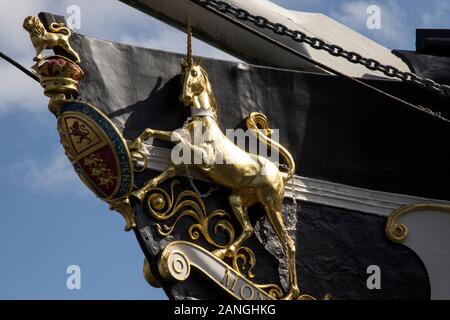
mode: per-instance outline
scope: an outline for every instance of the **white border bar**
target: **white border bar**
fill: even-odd
[[[378,215],[387,216],[400,207],[407,205],[422,203],[421,204],[429,203],[450,205],[449,201],[418,197],[401,194],[391,193],[366,189],[320,180],[299,176],[294,176],[294,180],[296,189],[296,200],[319,204]],[[149,158],[149,168],[158,171],[163,171],[168,166],[170,158],[170,149],[162,148],[146,145]],[[286,197],[292,197],[292,182],[288,182],[286,186]],[[193,176],[198,180],[210,181],[203,176],[197,175],[193,171]]]

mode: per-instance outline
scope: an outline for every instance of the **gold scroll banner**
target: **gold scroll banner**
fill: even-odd
[[[183,281],[189,278],[192,267],[199,271],[235,298],[239,300],[276,300],[276,297],[272,296],[257,285],[249,280],[212,254],[196,244],[184,241],[176,241],[169,244],[162,253],[158,267],[160,275],[168,280]]]

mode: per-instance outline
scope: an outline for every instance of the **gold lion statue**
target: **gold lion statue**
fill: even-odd
[[[80,63],[80,56],[74,51],[70,45],[69,40],[72,34],[69,28],[68,28],[62,24],[56,23],[52,23],[49,27],[50,32],[47,31],[39,18],[30,16],[24,19],[23,28],[30,33],[31,40],[36,50],[36,55],[33,60],[35,61],[39,61],[43,59],[42,54],[44,50],[59,47],[65,50],[69,54],[75,58],[74,62],[78,64]]]

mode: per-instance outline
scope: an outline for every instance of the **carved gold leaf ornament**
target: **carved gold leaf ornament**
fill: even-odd
[[[60,135],[60,140],[67,156],[74,166],[75,171],[83,182],[100,198],[110,204],[110,209],[121,212],[126,222],[125,230],[128,231],[136,227],[129,199],[133,184],[133,171],[131,164],[130,156],[126,143],[121,134],[107,116],[95,107],[80,100],[74,100],[78,93],[78,82],[83,79],[84,73],[79,65],[81,61],[79,55],[70,45],[71,30],[61,23],[53,23],[49,25],[47,31],[41,20],[36,17],[29,16],[24,19],[23,27],[30,35],[31,42],[36,50],[35,64],[32,68],[36,71],[45,95],[50,98],[48,108],[58,119],[58,131]],[[42,57],[45,49],[55,49],[60,48],[66,56],[56,55]],[[97,151],[103,154],[92,154]]]
[[[285,190],[285,184],[291,180],[295,172],[295,162],[289,151],[276,141],[270,138],[272,134],[265,114],[253,112],[246,120],[247,125],[262,143],[279,152],[283,159],[285,172],[280,172],[279,165],[260,155],[248,152],[238,146],[224,134],[218,123],[217,104],[206,70],[192,58],[192,29],[188,25],[188,50],[187,58],[182,60],[182,90],[179,99],[185,106],[191,108],[191,115],[180,129],[187,133],[186,137],[177,133],[177,141],[192,153],[199,152],[208,158],[200,163],[170,163],[167,168],[133,193],[134,198],[146,203],[149,214],[157,221],[156,226],[157,233],[163,237],[170,235],[182,220],[185,226],[188,217],[195,222],[187,226],[188,237],[192,241],[200,240],[200,235],[213,248],[212,255],[221,262],[231,259],[229,266],[232,271],[237,273],[236,277],[240,277],[244,270],[246,279],[255,277],[253,270],[256,263],[254,252],[243,244],[255,233],[248,212],[249,208],[259,204],[285,250],[289,276],[289,289],[281,298],[290,300],[305,296],[299,291],[296,268],[296,244],[286,229],[283,213],[283,202]],[[219,187],[230,190],[228,201],[232,215],[240,225],[242,232],[236,235],[233,226],[230,222],[231,215],[221,209],[208,213],[202,199],[208,197],[211,193],[201,194],[196,187],[189,172],[191,168],[197,169]],[[195,191],[185,190],[175,197],[173,181],[171,185],[170,195],[158,187],[163,182],[180,174],[182,170],[186,171],[192,187]],[[147,128],[131,143],[132,151],[143,149],[143,141],[154,138],[173,142],[174,132],[157,130]],[[194,138],[195,126],[200,124],[204,132],[210,133],[207,140],[197,144]],[[177,273],[170,262],[164,260],[166,268],[159,270],[178,278]],[[255,284],[246,282],[241,289],[252,296],[257,293],[249,287],[255,288]],[[216,237],[220,232],[229,236],[226,243],[218,242]],[[270,290],[275,296],[281,292],[275,285],[271,285]],[[183,260],[181,253],[176,252],[177,257]],[[292,209],[296,211],[296,198]],[[186,250],[193,249],[180,244]],[[241,297],[249,297],[241,292]]]
[[[249,267],[246,273],[248,277],[249,278],[254,278],[255,274],[252,272],[254,267],[256,264],[256,259],[255,255],[253,251],[247,247],[240,247],[236,252],[233,257],[232,259],[232,263],[234,270],[240,271],[240,266],[242,266],[242,271],[245,271],[247,268],[247,264]],[[239,263],[240,260],[243,263]]]
[[[283,295],[283,291],[282,290],[278,285],[274,284],[268,284],[264,285],[256,285],[256,287],[268,293],[273,299],[278,300],[282,299]]]
[[[273,171],[273,176],[261,175],[262,162],[277,168],[265,158],[245,152],[229,142],[223,150],[225,156],[240,152],[245,161],[226,167],[213,166],[208,171],[203,163],[203,173],[208,174],[215,170],[222,170],[221,178],[213,181],[220,186],[229,188],[232,192],[230,203],[233,215],[222,209],[208,211],[200,193],[185,189],[176,195],[175,188],[180,182],[172,180],[169,193],[158,187],[162,181],[177,176],[179,169],[171,165],[157,177],[149,181],[139,191],[134,185],[134,174],[145,171],[149,160],[142,141],[151,137],[172,140],[172,132],[147,129],[129,145],[110,119],[97,108],[76,98],[78,93],[78,82],[85,75],[79,66],[80,58],[70,45],[71,30],[61,24],[51,24],[48,32],[38,18],[26,17],[23,27],[29,32],[36,51],[34,70],[38,73],[45,94],[50,98],[49,109],[58,119],[58,131],[66,154],[83,182],[100,198],[109,204],[111,209],[121,213],[126,222],[125,231],[136,228],[130,197],[143,200],[148,213],[155,221],[156,233],[163,238],[171,235],[177,227],[186,229],[189,242],[175,241],[168,244],[162,253],[158,268],[160,275],[182,281],[189,277],[191,264],[235,297],[242,299],[315,299],[308,295],[301,295],[298,288],[295,259],[295,243],[285,231],[282,213],[282,204],[285,182],[289,181],[295,171],[295,163],[287,149],[270,139],[271,133],[266,115],[253,112],[247,120],[247,125],[266,145],[279,150],[284,159],[288,172]],[[253,270],[256,265],[255,253],[243,244],[254,233],[246,210],[257,203],[262,203],[273,227],[286,246],[289,270],[290,288],[286,295],[277,284],[255,284],[249,280],[255,278]],[[183,91],[180,96],[186,107],[193,103],[206,103],[197,107],[203,111],[196,115],[209,128],[216,128],[215,142],[226,139],[218,127],[216,101],[206,72],[192,57],[192,46],[186,63],[183,67],[186,85],[183,90],[192,90],[191,95]],[[144,264],[144,277],[151,285],[161,286],[146,260]],[[57,47],[62,49],[74,60],[61,56],[42,57],[43,50]],[[223,278],[217,280],[217,270],[204,271],[214,265],[223,272]],[[232,217],[241,224],[242,232],[236,235]],[[194,243],[203,241],[212,248],[210,252]],[[235,179],[252,171],[255,179]],[[202,99],[192,99],[194,95],[203,95]],[[258,184],[252,185],[254,180],[259,180]]]
[[[416,204],[404,206],[394,211],[387,219],[385,227],[385,232],[387,236],[392,242],[399,243],[403,243],[407,239],[409,232],[408,228],[405,224],[399,223],[399,219],[404,216],[415,212],[424,211],[435,211],[439,212],[450,213],[450,205],[430,204]]]
[[[194,192],[190,190],[184,190],[175,197],[175,186],[181,183],[177,180],[172,180],[170,187],[170,194],[160,188],[155,188],[148,191],[146,199],[147,210],[151,217],[161,222],[166,222],[169,224],[157,223],[155,225],[157,232],[160,236],[165,237],[172,233],[179,222],[189,217],[195,222],[187,226],[187,233],[191,241],[199,240],[201,236],[210,245],[215,249],[222,249],[228,247],[235,239],[235,230],[230,221],[231,217],[225,210],[219,209],[208,213],[205,205],[202,199]],[[236,252],[231,259],[231,263],[234,270],[245,273],[250,278],[254,278],[253,269],[256,264],[256,258],[252,250],[246,247],[241,247]],[[223,244],[214,239],[219,234],[221,234],[227,239]],[[212,227],[213,234],[210,233],[211,224],[214,223]],[[175,220],[171,222],[168,220]]]
[[[198,164],[186,163],[181,164],[171,163],[162,173],[151,179],[132,195],[142,201],[149,198],[149,212],[159,218],[168,219],[180,211],[174,221],[156,227],[160,235],[169,235],[178,223],[188,217],[197,221],[187,229],[191,240],[197,240],[201,234],[209,244],[218,248],[212,252],[219,259],[232,258],[232,268],[237,269],[241,265],[250,265],[246,270],[248,277],[254,277],[252,270],[256,260],[251,250],[243,249],[245,241],[252,236],[254,229],[248,214],[248,209],[256,205],[260,205],[283,245],[287,256],[289,273],[289,289],[282,299],[297,299],[301,295],[297,282],[295,243],[286,230],[282,209],[286,182],[291,179],[295,171],[295,162],[288,150],[270,138],[271,133],[266,116],[260,113],[252,113],[247,121],[247,126],[253,129],[259,140],[281,154],[287,172],[281,172],[276,164],[261,155],[250,153],[240,148],[224,134],[218,124],[217,103],[206,70],[192,58],[191,29],[188,25],[188,56],[182,63],[182,78],[183,82],[180,100],[185,106],[191,108],[191,117],[182,125],[188,136],[184,137],[178,134],[178,142],[193,152],[199,151],[208,158]],[[216,234],[220,230],[232,230],[227,219],[222,219],[230,216],[222,210],[207,213],[201,199],[206,196],[189,191],[177,197],[175,201],[163,193],[157,198],[145,196],[164,181],[178,175],[183,168],[187,173],[190,166],[195,168],[212,180],[217,186],[228,189],[230,193],[228,200],[232,213],[242,228],[242,232],[236,236],[232,236],[228,245],[224,247],[217,244],[208,230],[211,219],[218,218],[222,220],[213,229]],[[173,141],[173,132],[147,128],[131,143],[137,151],[141,148],[144,140],[155,138],[169,141]],[[211,133],[205,143],[196,143],[192,136],[195,131],[195,124],[200,124],[203,131]],[[170,202],[168,212],[158,212],[152,205],[160,208],[164,201]],[[192,188],[198,192],[191,179]],[[219,164],[213,159],[222,159]],[[192,199],[183,199],[187,194]],[[270,174],[264,174],[265,170],[269,170]],[[212,146],[215,152],[210,152]]]

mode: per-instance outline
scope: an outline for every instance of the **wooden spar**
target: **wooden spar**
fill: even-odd
[[[324,72],[317,67],[254,35],[211,13],[190,0],[119,0],[138,9],[185,32],[188,16],[192,19],[194,33],[196,37],[244,61],[250,63],[275,67],[315,72]],[[247,10],[253,14],[265,17],[273,22],[284,24],[289,28],[300,31],[328,42],[358,53],[365,57],[371,58],[395,67],[402,71],[410,71],[408,66],[388,49],[338,22],[322,14],[287,10],[266,0],[227,0],[228,4]],[[259,31],[301,52],[319,62],[352,77],[378,77],[387,78],[383,73],[369,70],[362,66],[353,64],[342,58],[333,56],[323,51],[312,48],[307,45],[297,43],[287,37],[276,34],[270,30],[258,28]],[[256,29],[254,25],[248,24]]]

